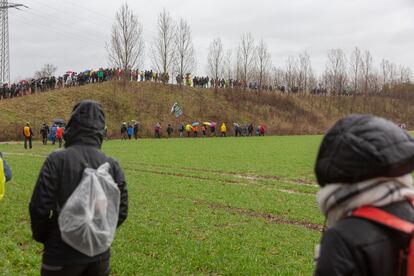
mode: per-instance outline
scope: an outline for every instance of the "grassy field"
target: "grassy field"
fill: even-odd
[[[112,275],[186,275],[190,274],[213,275],[310,275],[313,269],[314,246],[319,242],[322,219],[314,197],[318,189],[314,181],[313,166],[321,136],[286,136],[284,137],[150,140],[128,141],[109,141],[104,144],[104,151],[118,160],[125,171],[129,190],[129,218],[119,230],[112,248]],[[53,145],[43,146],[36,142],[32,151],[24,151],[22,144],[1,144],[0,149],[13,169],[14,179],[8,184],[6,198],[0,202],[0,275],[37,275],[40,266],[42,247],[31,239],[28,204],[39,170],[47,154],[56,149]]]

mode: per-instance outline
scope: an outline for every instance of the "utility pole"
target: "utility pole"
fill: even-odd
[[[18,9],[21,7],[27,7],[22,4],[10,3],[6,0],[0,0],[0,78],[1,84],[6,83],[4,82],[10,83],[10,67],[9,44],[9,36],[8,15],[8,9],[13,8]]]

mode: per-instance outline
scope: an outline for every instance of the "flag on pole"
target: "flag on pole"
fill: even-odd
[[[182,114],[183,116],[183,113],[182,108],[177,104],[179,103],[175,102],[171,109],[171,113],[174,114],[175,117],[177,118],[181,116]]]

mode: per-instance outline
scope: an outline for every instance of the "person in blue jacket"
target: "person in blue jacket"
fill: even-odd
[[[133,127],[130,125],[129,125],[127,129],[128,140],[129,139],[130,141],[132,136],[134,132],[134,131]]]
[[[54,125],[51,127],[49,138],[53,145],[55,144],[56,140],[57,125],[56,124],[52,124]]]

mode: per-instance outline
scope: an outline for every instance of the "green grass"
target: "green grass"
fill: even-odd
[[[113,275],[278,275],[311,275],[313,268],[313,258],[314,246],[319,242],[320,232],[313,229],[322,226],[323,220],[316,205],[315,194],[318,189],[314,182],[313,167],[321,136],[286,136],[285,137],[194,139],[175,139],[127,141],[106,141],[103,148],[107,154],[117,159],[125,171],[129,192],[129,218],[119,230],[112,248],[111,270]],[[28,203],[44,157],[56,148],[35,143],[33,151],[24,151],[22,144],[1,144],[0,148],[13,170],[14,180],[7,184],[7,195],[0,203],[0,275],[37,275],[40,267],[42,246],[31,239]]]

